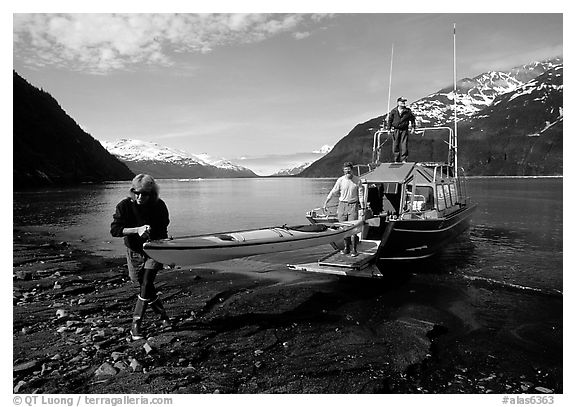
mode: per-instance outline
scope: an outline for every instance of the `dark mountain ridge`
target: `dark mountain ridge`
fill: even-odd
[[[85,182],[99,182],[131,179],[135,175],[126,166],[113,156],[96,140],[82,129],[62,108],[50,94],[33,86],[14,71],[13,76],[13,175],[14,189],[50,185],[70,185]]]

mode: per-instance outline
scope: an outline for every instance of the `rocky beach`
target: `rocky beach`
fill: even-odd
[[[289,271],[285,266],[289,252],[270,259],[255,257],[205,265],[192,269],[166,269],[159,274],[156,282],[175,328],[163,331],[150,310],[143,324],[147,339],[132,341],[128,332],[137,289],[129,280],[124,258],[105,258],[91,253],[79,242],[60,241],[52,232],[15,228],[13,238],[13,393],[157,393],[511,393],[562,394],[562,296],[551,293],[535,293],[478,280],[457,278],[450,272],[419,273],[414,270],[390,271],[383,280],[354,279]],[[483,315],[481,306],[497,296],[516,306],[510,309],[495,310],[493,315]],[[537,320],[528,310],[538,308]]]

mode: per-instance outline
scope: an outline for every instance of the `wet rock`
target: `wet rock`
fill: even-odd
[[[58,328],[56,332],[59,333],[63,333],[67,331],[68,329],[69,328],[65,326],[61,326],[63,327]]]
[[[13,367],[13,372],[16,373],[28,371],[33,369],[39,366],[40,362],[37,360],[30,360],[32,361],[25,362],[17,365]]]
[[[143,345],[144,351],[145,349],[146,354],[149,354],[153,352],[154,350],[154,348],[147,342]]]
[[[128,365],[125,362],[121,361],[117,361],[114,365],[113,367],[118,370],[120,371],[124,371],[128,369]]]
[[[47,373],[48,372],[52,370],[52,368],[46,364],[42,364],[42,368],[40,374],[42,376],[46,375]]]
[[[119,361],[117,360],[125,356],[125,354],[120,352],[112,352],[111,356],[114,362],[115,361]]]
[[[135,372],[141,372],[143,371],[143,367],[142,366],[136,359],[132,359],[130,364],[130,368]]]
[[[153,347],[163,347],[167,345],[176,339],[175,335],[167,334],[160,334],[160,335],[148,338],[148,343]]]
[[[27,281],[32,280],[34,273],[33,271],[27,270],[20,270],[15,272],[14,277],[19,280],[22,280]]]
[[[56,317],[60,319],[65,317],[68,316],[68,311],[67,311],[64,309],[58,309],[56,312]]]
[[[51,360],[55,360],[55,361],[63,359],[61,358],[63,357],[59,354],[54,354],[56,355],[52,356]]]
[[[22,387],[26,385],[26,382],[22,380],[21,379],[15,387],[14,387],[13,391],[14,393],[18,393]]]
[[[105,377],[114,376],[117,374],[117,370],[111,365],[106,362],[101,365],[100,366],[94,373],[97,378],[101,378]]]

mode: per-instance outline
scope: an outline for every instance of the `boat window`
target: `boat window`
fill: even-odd
[[[453,204],[457,204],[458,202],[458,197],[456,191],[456,185],[453,183],[449,185],[451,197],[452,197]]]
[[[453,203],[450,192],[448,183],[443,185],[443,186],[446,203],[447,206],[449,207],[453,205]]]
[[[384,193],[382,200],[382,213],[391,214],[398,214],[400,205],[400,194],[398,193],[393,194],[389,193]]]
[[[384,182],[382,183],[371,183],[365,184],[367,201],[374,215],[383,214],[391,215],[399,213],[400,202],[399,183]]]
[[[377,215],[382,212],[383,204],[383,190],[382,185],[374,184],[369,184],[367,190],[367,202],[372,211],[373,214]]]
[[[421,195],[423,203],[416,205],[421,209],[416,209],[413,204],[413,210],[418,210],[422,211],[426,210],[430,210],[434,208],[434,195],[432,187],[426,186],[416,186],[415,193],[415,202],[417,197]]]
[[[437,193],[437,206],[438,210],[444,210],[446,207],[446,202],[445,202],[443,186],[441,185],[437,185],[436,189]]]

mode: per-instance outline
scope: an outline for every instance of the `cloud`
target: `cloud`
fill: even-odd
[[[312,34],[309,32],[294,32],[292,35],[295,39],[300,40],[308,37]]]
[[[26,65],[38,67],[52,65],[97,73],[105,73],[112,70],[128,69],[137,64],[146,64],[154,66],[168,66],[173,64],[173,56],[178,53],[207,53],[220,46],[235,44],[259,42],[280,34],[293,32],[294,39],[302,39],[310,34],[303,29],[331,16],[312,14],[14,14],[14,57]]]

